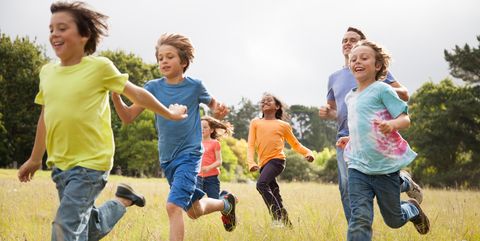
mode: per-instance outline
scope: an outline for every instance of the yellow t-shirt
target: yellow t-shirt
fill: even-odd
[[[254,153],[257,151],[259,161],[258,162],[260,167],[262,167],[272,159],[281,159],[285,160],[286,156],[284,150],[285,141],[287,141],[292,148],[293,149],[304,156],[311,155],[311,151],[300,143],[294,135],[290,124],[284,121],[276,119],[277,120],[253,119],[250,124],[248,139],[248,147],[247,160],[248,168],[250,169],[257,164],[254,159]]]
[[[111,61],[103,57],[87,56],[82,58],[81,63],[71,66],[62,66],[58,63],[47,64],[41,69],[39,91],[35,99],[36,103],[44,106],[44,120],[46,127],[46,145],[48,157],[47,162],[48,167],[55,166],[62,170],[67,170],[76,166],[80,166],[96,170],[105,171],[110,170],[113,164],[114,144],[113,133],[111,127],[111,118],[109,100],[109,90],[122,94],[128,78],[128,74],[121,74]]]

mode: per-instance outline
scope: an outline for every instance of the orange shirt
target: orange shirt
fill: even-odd
[[[212,139],[212,140],[201,141],[204,148],[204,152],[202,158],[202,162],[201,166],[203,167],[208,166],[215,162],[216,161],[216,157],[215,152],[220,150],[221,149],[220,144],[217,140]],[[212,176],[219,175],[220,172],[218,167],[212,169],[207,172],[204,173],[200,171],[199,176],[202,177],[207,177]]]
[[[281,159],[285,160],[286,157],[284,151],[285,140],[286,140],[293,149],[304,156],[311,155],[311,150],[310,150],[302,145],[293,134],[290,124],[281,120],[275,120],[255,119],[251,121],[248,138],[248,148],[247,163],[249,169],[257,164],[254,159],[255,150],[257,151],[260,167],[264,166],[269,161],[272,159]]]

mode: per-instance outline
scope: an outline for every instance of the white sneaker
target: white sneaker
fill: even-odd
[[[280,229],[285,228],[285,227],[284,223],[280,220],[273,220],[272,225],[271,223],[271,228],[276,229]]]
[[[422,203],[423,199],[423,191],[419,185],[413,181],[413,180],[410,174],[407,172],[403,170],[400,171],[400,176],[403,177],[408,180],[409,184],[409,190],[406,191],[407,196],[414,199],[420,204]]]

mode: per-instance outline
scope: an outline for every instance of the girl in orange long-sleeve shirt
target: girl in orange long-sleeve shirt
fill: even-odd
[[[282,227],[286,226],[291,227],[292,225],[288,218],[287,211],[283,206],[279,188],[276,177],[280,175],[285,168],[286,157],[284,151],[285,140],[296,151],[304,156],[308,162],[312,162],[314,158],[311,151],[300,143],[293,134],[290,124],[283,120],[286,120],[285,106],[279,99],[269,93],[263,95],[260,105],[262,113],[262,118],[251,120],[248,139],[248,149],[247,162],[251,173],[260,169],[260,175],[258,179],[256,187],[268,208],[273,219],[272,227]],[[257,151],[258,157],[258,165],[254,158],[255,151]]]

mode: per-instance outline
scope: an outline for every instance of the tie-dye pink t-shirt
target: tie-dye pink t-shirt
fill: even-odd
[[[406,103],[400,99],[393,89],[388,85],[379,81],[375,82],[359,93],[354,89],[347,95],[345,100],[348,108],[348,124],[350,132],[350,140],[345,149],[344,156],[349,168],[353,168],[367,174],[374,175],[391,173],[397,171],[411,163],[416,156],[416,154],[398,132],[394,131],[386,135],[380,132],[377,125],[373,120],[391,120],[403,113],[407,113],[408,107]]]

